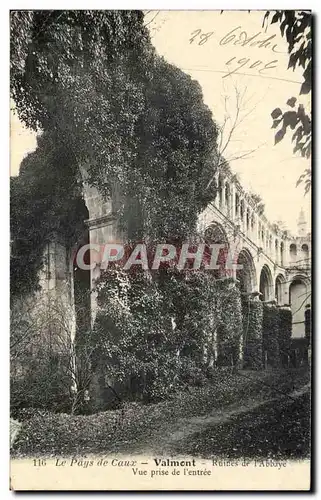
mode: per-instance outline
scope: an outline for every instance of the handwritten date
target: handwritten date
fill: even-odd
[[[247,66],[249,69],[253,69],[257,68],[259,73],[262,74],[266,70],[273,69],[277,67],[277,60],[274,60],[267,63],[262,62],[261,60],[257,60],[253,62],[250,58],[244,58],[238,59],[234,57],[225,63],[228,67],[229,66],[235,65],[234,69],[225,74],[222,78],[229,76],[243,68]]]
[[[276,35],[272,35],[268,37],[258,38],[261,34],[261,32],[251,35],[250,37],[246,31],[242,30],[241,26],[238,26],[230,31],[219,40],[219,45],[224,46],[229,45],[245,47],[269,48],[275,53],[281,53],[275,49],[277,49],[277,44],[271,44]],[[278,60],[273,60],[266,63],[259,59],[255,60],[248,57],[239,58],[233,57],[225,63],[228,68],[228,72],[222,77],[225,78],[237,72],[241,69],[256,69],[261,74],[277,67]],[[204,32],[199,28],[191,33],[190,44],[194,43],[194,42],[201,46],[208,42],[214,36],[214,31]]]

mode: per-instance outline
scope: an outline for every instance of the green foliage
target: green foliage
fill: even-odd
[[[244,368],[256,369],[257,370],[262,369],[263,361],[263,355],[262,351],[263,343],[262,335],[263,313],[263,305],[261,301],[243,299],[243,322],[244,356]]]
[[[240,292],[233,282],[229,281],[224,282],[219,294],[219,312],[220,310],[218,329],[218,366],[235,366],[239,363],[240,345],[243,332],[241,300]]]
[[[301,87],[300,94],[308,94],[311,92],[312,72],[312,22],[311,11],[298,11],[292,10],[284,11],[280,10],[273,13],[267,11],[264,17],[263,25],[270,20],[272,14],[271,23],[279,23],[282,36],[285,38],[288,44],[289,60],[288,68],[293,68],[293,72],[298,67],[303,68],[303,76],[304,80]],[[296,106],[297,97],[290,97],[287,102],[289,109],[283,112],[280,108],[277,108],[271,113],[273,121],[272,128],[279,128],[275,136],[275,144],[282,140],[286,133],[288,128],[295,131],[292,135],[292,140],[295,144],[294,149],[294,153],[299,152],[301,156],[309,159],[311,155],[312,134],[311,125],[311,111],[307,113],[301,103]],[[311,186],[311,169],[306,169],[304,173],[300,176],[297,185],[304,181],[305,183],[305,192],[307,193]]]
[[[288,357],[290,353],[290,347],[292,332],[292,313],[290,308],[284,308],[280,307],[278,310],[279,318],[279,341],[280,355],[282,362],[282,366],[287,367],[288,365]]]
[[[20,118],[28,127],[54,130],[57,137],[63,137],[79,168],[86,168],[90,185],[96,186],[105,197],[114,196],[116,191],[121,201],[119,205],[120,224],[127,232],[129,238],[170,236],[175,239],[185,237],[196,224],[198,214],[214,196],[214,189],[204,190],[215,171],[217,130],[209,110],[204,104],[200,86],[188,76],[156,55],[143,22],[143,13],[135,11],[35,11],[31,13],[13,12],[11,21],[12,53],[11,90]],[[19,51],[15,51],[16,39]]]
[[[75,165],[73,156],[64,143],[58,143],[56,137],[46,133],[38,137],[38,146],[36,150],[28,155],[22,162],[19,176],[11,178],[11,192],[10,203],[11,215],[11,294],[15,297],[32,293],[38,288],[39,272],[43,264],[43,255],[46,244],[57,239],[69,249],[79,241],[84,229],[84,221],[87,213],[82,196],[81,187],[75,174]]]
[[[251,192],[249,195],[252,201],[254,202],[255,206],[256,209],[259,215],[263,215],[265,209],[265,205],[260,195],[256,193]]]
[[[92,338],[94,349],[92,366],[94,371],[103,370],[104,379],[108,380],[109,385],[113,386],[117,383],[128,384],[133,397],[137,397],[141,395],[145,398],[161,397],[165,389],[171,390],[174,381],[174,375],[177,368],[177,361],[175,353],[175,339],[171,336],[167,337],[168,325],[168,320],[162,313],[163,299],[155,283],[147,273],[138,271],[130,274],[116,268],[102,275],[96,287],[98,298],[99,311],[96,318]],[[158,390],[154,385],[158,382]]]
[[[295,146],[293,151],[295,154],[298,150],[302,156],[308,159],[311,157],[312,126],[311,121],[311,116],[307,114],[302,104],[296,105],[297,98],[293,97],[287,101],[288,110],[283,112],[280,108],[276,108],[271,114],[273,121],[272,128],[280,127],[275,136],[275,144],[281,141],[285,135],[288,129],[294,130],[292,137],[292,142],[295,142]],[[302,181],[305,176],[303,174],[299,179],[298,184]]]
[[[96,287],[99,309],[94,327],[92,342],[94,349],[92,366],[95,372],[102,372],[101,381],[111,387],[119,387],[123,398],[142,398],[147,401],[163,398],[184,384],[205,384],[207,370],[213,360],[220,365],[237,365],[242,331],[242,324],[240,304],[240,293],[232,280],[216,280],[210,272],[194,271],[182,273],[174,269],[163,269],[154,275],[138,271],[130,273],[114,268],[107,271],[99,280]],[[220,359],[215,360],[216,345]]]
[[[274,12],[271,20],[271,24],[275,23],[279,23],[282,37],[285,37],[288,44],[289,60],[288,68],[293,68],[294,71],[298,65],[305,69],[303,74],[304,81],[301,87],[300,94],[308,94],[311,90],[312,60],[312,44],[311,21],[311,11],[287,10],[285,11],[279,10]],[[268,11],[265,14],[263,24],[270,19],[271,13],[272,12]]]
[[[199,341],[196,352],[201,350],[202,325],[197,322],[197,318],[187,316],[185,308],[189,298],[185,296],[185,303],[175,296],[181,310],[176,310],[177,317],[182,316],[182,322],[176,328],[173,322],[175,307],[172,301],[174,294],[170,288],[175,289],[179,294],[188,291],[191,297],[191,287],[185,279],[168,275],[161,285],[147,273],[139,271],[128,273],[116,268],[102,275],[97,285],[99,311],[95,322],[92,340],[95,350],[93,357],[93,370],[103,369],[104,377],[108,379],[109,385],[128,384],[131,397],[142,397],[148,400],[162,398],[175,389],[180,381],[180,372],[186,373],[186,362],[178,357],[180,352],[187,354],[192,353],[192,357],[199,359],[195,352],[196,337]],[[192,313],[196,311],[193,304],[190,304]],[[184,333],[190,328],[188,335],[184,338]],[[194,284],[196,279],[191,278]]]
[[[263,303],[263,352],[264,364],[266,360],[269,367],[279,367],[280,363],[279,341],[279,311],[275,304],[269,304]]]

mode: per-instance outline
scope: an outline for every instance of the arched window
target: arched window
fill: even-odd
[[[230,193],[231,193],[229,184],[227,182],[225,185],[225,203],[227,207],[229,207],[230,201]]]
[[[248,231],[250,224],[250,215],[249,208],[246,213],[246,225]]]
[[[245,207],[244,201],[242,198],[240,205],[240,215],[242,219],[243,219]]]
[[[291,244],[290,247],[290,256],[292,261],[295,261],[297,256],[297,246],[295,244]]]
[[[280,246],[280,255],[281,265],[283,265],[284,249],[284,245],[283,241],[281,241]]]
[[[304,316],[305,306],[308,302],[309,296],[306,284],[301,277],[295,277],[295,278],[290,285],[289,292],[289,296],[292,314],[292,337],[303,337],[305,332],[304,327]]]
[[[302,262],[303,266],[306,265],[308,265],[309,255],[309,248],[307,244],[303,244],[301,248],[302,254]]]
[[[240,265],[240,269],[237,269],[236,273],[236,277],[238,281],[241,292],[245,293],[249,293],[253,292],[257,285],[256,278],[256,274],[254,262],[253,258],[249,250],[243,249],[238,255],[237,264]]]
[[[260,291],[261,295],[260,298],[262,301],[266,301],[271,300],[272,290],[273,290],[272,275],[270,270],[268,266],[264,265],[262,268],[260,275]]]
[[[282,275],[278,275],[276,278],[275,287],[275,297],[279,305],[283,304],[284,300],[283,293],[283,286],[285,282],[285,280],[283,276]]]
[[[239,214],[240,204],[240,200],[239,195],[237,192],[235,195],[235,214],[236,216]]]
[[[221,248],[218,254],[217,261],[215,264],[219,266],[219,269],[211,271],[217,279],[218,278],[225,277],[228,273],[229,269],[227,269],[226,263],[228,255],[228,251],[229,247],[227,236],[221,224],[217,223],[214,223],[205,230],[205,241],[206,245],[215,244],[224,244],[224,247]],[[210,260],[212,252],[209,247],[205,247],[205,252],[203,253],[207,253]]]

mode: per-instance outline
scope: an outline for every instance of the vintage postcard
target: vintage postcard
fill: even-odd
[[[210,490],[279,490],[310,491],[311,344],[311,77],[312,55],[311,10],[254,11],[208,10],[171,11],[107,10],[11,10],[10,15],[10,99],[11,115],[10,242],[11,246],[10,427],[11,456],[10,481],[11,490]]]

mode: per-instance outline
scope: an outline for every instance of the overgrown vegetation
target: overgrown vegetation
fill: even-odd
[[[46,132],[38,137],[38,145],[36,150],[28,155],[21,163],[19,176],[11,178],[10,200],[11,218],[11,255],[10,278],[11,294],[14,299],[25,297],[39,289],[39,273],[44,263],[44,251],[47,244],[56,241],[65,246],[71,255],[71,249],[80,242],[85,228],[84,221],[87,217],[87,211],[82,195],[82,188],[72,152],[63,144],[57,141],[53,134]]]
[[[13,11],[11,21],[11,91],[19,117],[26,126],[43,133],[39,136],[37,149],[24,160],[18,177],[11,180],[11,285],[13,313],[17,302],[39,290],[39,272],[42,267],[44,247],[54,239],[66,249],[68,257],[81,242],[85,232],[84,221],[88,214],[83,198],[84,180],[99,191],[103,200],[111,198],[120,229],[126,240],[135,241],[178,243],[196,238],[196,224],[200,213],[215,196],[216,188],[213,178],[218,164],[217,127],[204,103],[199,84],[157,55],[151,45],[141,11]],[[188,385],[204,385],[216,365],[234,368],[239,365],[242,334],[244,339],[244,367],[262,369],[262,303],[252,301],[243,306],[243,329],[240,293],[232,279],[217,279],[213,273],[200,271],[179,273],[168,267],[156,273],[124,272],[114,267],[107,270],[95,285],[99,309],[92,332],[86,319],[84,328],[77,328],[76,342],[48,350],[42,346],[48,339],[69,342],[75,332],[72,318],[65,323],[63,314],[53,321],[48,315],[57,304],[49,302],[44,310],[44,323],[35,325],[33,318],[12,330],[13,339],[22,337],[29,344],[16,355],[13,406],[18,413],[24,405],[55,411],[88,412],[122,405],[124,400],[160,401]],[[71,315],[82,322],[87,314],[72,311]],[[71,297],[75,289],[67,291]]]
[[[201,271],[180,273],[171,269],[163,270],[156,277],[137,271],[129,274],[116,268],[108,273],[108,280],[104,275],[97,285],[99,309],[94,328],[92,339],[94,349],[93,360],[93,368],[103,382],[103,389],[122,383],[121,394],[128,398],[149,401],[161,399],[187,385],[204,384],[213,364],[223,366],[236,366],[238,362],[242,332],[242,320],[240,306],[240,293],[232,279],[216,280],[213,275]],[[103,408],[108,404],[108,400],[103,403]]]
[[[262,331],[263,339],[263,361],[265,365],[271,367],[275,368],[279,367],[280,363],[279,335],[279,311],[275,304],[263,304],[263,322],[262,326],[263,332]]]
[[[278,339],[282,366],[285,367],[289,366],[290,345],[291,341],[292,331],[292,313],[290,308],[284,308],[280,307],[278,311],[279,319],[279,326]]]
[[[309,380],[309,375],[306,370],[288,372],[259,372],[249,378],[231,374],[217,369],[213,374],[211,382],[200,388],[194,387],[176,393],[166,400],[155,404],[144,405],[136,403],[126,403],[117,410],[103,412],[87,416],[76,416],[64,414],[54,414],[47,412],[27,412],[19,418],[24,421],[22,430],[12,450],[13,456],[65,456],[122,452],[140,452],[140,445],[149,446],[153,450],[159,440],[161,445],[165,443],[164,437],[165,433],[174,434],[178,421],[182,430],[192,417],[200,417],[217,410],[228,409],[231,404],[235,410],[234,402],[239,399],[244,405],[286,395]],[[237,439],[231,440],[231,431],[227,433],[221,431],[215,441],[204,441],[203,447],[212,451],[221,444],[223,446],[227,440],[230,454],[233,447],[239,453],[240,431]],[[254,424],[254,420],[248,418],[245,413],[244,420]],[[195,443],[194,439],[189,438],[191,445]],[[254,441],[253,432],[249,438]],[[203,442],[198,438],[199,445]],[[269,443],[264,443],[267,449]],[[184,450],[189,448],[184,444]]]
[[[97,188],[103,199],[112,198],[120,227],[127,240],[166,241],[178,243],[195,232],[198,215],[215,196],[215,186],[207,187],[215,172],[217,161],[217,129],[209,110],[204,104],[199,84],[157,55],[154,50],[143,22],[143,13],[138,11],[12,11],[11,17],[11,93],[20,119],[30,128],[43,131],[36,151],[27,157],[18,178],[12,181],[12,293],[13,299],[36,291],[45,244],[56,238],[66,246],[69,254],[81,241],[85,211],[82,195],[83,180]],[[187,374],[196,363],[196,349],[200,351],[205,331],[202,313],[207,305],[203,296],[196,301],[186,280],[163,273],[162,278],[136,273],[127,277],[130,286],[126,290],[129,310],[110,309],[106,318],[102,309],[97,318],[91,343],[101,347],[98,361],[94,353],[90,362],[102,364],[108,354],[113,385],[130,378],[134,394],[140,393],[147,398],[162,397],[175,383],[177,363]],[[115,285],[114,296],[124,298],[118,280],[107,272],[98,285],[98,302],[112,306],[104,289]],[[178,350],[194,352],[189,357],[176,355]],[[190,341],[182,344],[182,335],[188,331]],[[177,318],[177,331],[173,331],[171,318]],[[204,276],[199,278],[202,284],[208,279]],[[105,338],[104,349],[99,338]]]
[[[263,365],[263,347],[262,336],[263,314],[263,303],[258,300],[251,300],[243,299],[243,320],[244,352],[244,368],[256,369],[257,370],[262,369]]]

